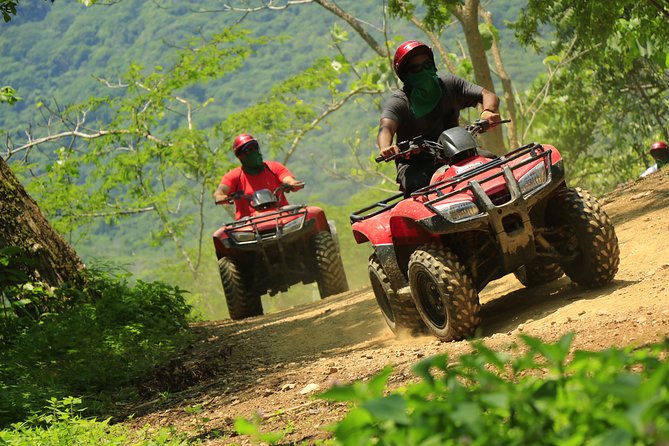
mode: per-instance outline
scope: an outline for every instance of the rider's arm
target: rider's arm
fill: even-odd
[[[273,161],[268,161],[266,164],[271,171],[278,177],[282,184],[291,186],[291,191],[296,191],[304,188],[304,183],[301,182],[295,179],[291,171],[284,165],[279,162]]]
[[[482,92],[482,103],[483,109],[480,118],[486,120],[492,124],[491,127],[492,128],[496,125],[495,123],[501,120],[499,113],[499,105],[500,101],[498,96],[495,93],[491,92],[484,88]]]
[[[389,118],[381,118],[377,138],[377,143],[382,157],[386,158],[400,151],[397,145],[393,144],[393,140],[398,128],[398,122]]]
[[[224,184],[219,184],[214,194],[215,203],[218,205],[219,204],[225,204],[228,198],[229,192],[230,194],[230,189],[228,185]]]

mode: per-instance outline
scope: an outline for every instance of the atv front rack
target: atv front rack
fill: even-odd
[[[502,205],[509,201],[519,199],[523,194],[518,185],[518,181],[513,174],[516,169],[539,160],[543,162],[546,173],[546,181],[528,193],[528,197],[539,192],[550,184],[552,179],[551,160],[552,151],[544,151],[539,153],[535,150],[541,146],[537,144],[530,144],[483,165],[479,168],[474,168],[475,172],[467,172],[448,180],[436,183],[413,193],[412,196],[434,193],[438,196],[424,203],[426,207],[436,214],[441,214],[435,205],[446,200],[451,197],[469,191],[476,197],[477,204],[481,212],[489,212],[498,205]],[[507,193],[497,197],[490,197],[486,195],[481,185],[502,176],[506,177],[505,182],[508,189]],[[480,180],[468,182],[467,185],[444,194],[441,190],[466,180],[491,168],[503,166],[501,170]],[[528,154],[530,153],[530,157],[512,166],[508,165],[502,166],[504,164],[517,159]],[[467,220],[478,218],[481,214],[470,216]]]
[[[454,177],[435,183],[414,191],[411,195],[412,197],[430,194],[442,189],[472,178],[487,170],[500,166],[524,156],[530,152],[532,158],[530,158],[512,167],[512,170],[548,156],[549,160],[547,166],[550,166],[550,153],[548,150],[537,154],[537,149],[544,149],[539,143],[531,143],[518,148],[506,154],[493,159],[483,164]],[[503,174],[500,172],[488,179],[492,179]]]
[[[290,205],[279,210],[240,220],[226,224],[225,231],[232,240],[239,245],[254,243],[261,241],[275,240],[279,238],[283,235],[279,223],[279,219],[294,216],[303,220],[300,226],[291,232],[297,232],[302,229],[306,220],[307,210],[304,205]],[[252,229],[255,236],[253,240],[241,242],[236,240],[235,236],[230,233],[242,230],[248,228]],[[274,229],[260,231],[258,227],[260,224],[274,221]]]
[[[434,193],[439,190],[477,176],[482,172],[514,160],[529,153],[533,156],[525,161],[513,167],[513,169],[530,163],[542,157],[548,157],[547,169],[551,164],[549,151],[537,152],[542,146],[537,143],[531,143],[514,150],[505,155],[501,156],[454,177],[427,186],[416,191],[411,194],[412,197]],[[391,209],[404,198],[404,194],[400,193],[356,211],[350,215],[350,219],[351,223],[362,221],[380,214]],[[503,174],[501,172],[489,178],[492,179]],[[445,196],[441,195],[437,200],[441,201]],[[452,193],[447,196],[455,195]],[[434,202],[434,200],[425,204]],[[428,206],[433,211],[432,207]]]

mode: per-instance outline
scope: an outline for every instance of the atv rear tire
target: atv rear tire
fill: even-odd
[[[314,253],[317,266],[317,283],[321,299],[325,298],[332,295],[344,292],[349,290],[343,264],[332,235],[326,231],[320,231],[312,239]]]
[[[252,294],[248,291],[241,271],[234,259],[223,257],[218,262],[220,275],[224,291],[229,314],[232,320],[239,320],[263,314],[261,296]]]
[[[519,267],[514,273],[515,277],[526,287],[533,287],[549,283],[558,279],[563,276],[564,273],[558,264],[550,263],[550,264],[535,262]]]
[[[580,188],[567,188],[558,190],[552,198],[547,209],[546,222],[552,226],[565,228],[565,233],[561,245],[556,246],[559,252],[564,252],[575,249],[578,254],[577,259],[560,265],[567,276],[574,282],[586,288],[593,288],[605,285],[612,281],[618,269],[619,263],[619,249],[618,240],[613,226],[609,218],[597,200],[587,191]]]
[[[461,340],[473,335],[480,322],[480,305],[477,291],[470,277],[456,255],[436,245],[422,245],[410,256],[408,271],[410,285],[414,302],[421,317],[431,332],[442,341]]]
[[[376,255],[374,253],[369,259],[368,269],[370,280],[375,297],[385,321],[393,333],[398,336],[404,333],[412,335],[419,335],[426,333],[426,328],[419,314],[413,301],[408,293],[404,296],[394,291],[391,286],[390,282],[381,265]]]

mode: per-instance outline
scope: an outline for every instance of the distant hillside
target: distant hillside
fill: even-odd
[[[0,107],[0,128],[12,133],[20,132],[22,125],[39,118],[34,105],[40,100],[55,99],[61,104],[76,102],[93,95],[108,93],[93,76],[112,80],[132,62],[146,66],[169,65],[173,49],[190,36],[201,34],[206,35],[235,23],[241,19],[241,13],[225,12],[194,13],[191,9],[206,2],[187,3],[177,0],[152,1],[138,0],[125,0],[110,6],[96,6],[87,8],[73,0],[59,0],[53,3],[40,0],[21,1],[19,13],[10,23],[1,25],[0,84],[13,86],[24,100],[13,107]],[[214,122],[233,110],[238,110],[268,90],[272,84],[304,68],[316,57],[336,53],[330,47],[329,31],[336,18],[315,3],[276,11],[267,11],[246,15],[240,25],[259,35],[273,36],[272,42],[262,49],[234,76],[192,89],[189,93],[201,98],[216,97],[215,105],[207,109],[206,121]],[[508,69],[521,89],[542,69],[537,57],[517,47],[511,33],[505,28],[504,21],[514,19],[523,1],[506,0],[487,5],[493,12],[501,34]],[[380,4],[372,2],[362,6],[355,0],[339,1],[342,7],[355,11],[364,22],[381,25]],[[408,38],[423,38],[415,28],[390,21],[390,36],[403,35]],[[351,57],[363,57],[367,49],[351,31],[351,43],[346,47]],[[455,25],[453,35],[446,44],[451,51],[460,51],[456,42],[459,32]],[[370,27],[370,31],[381,41],[381,34]],[[369,122],[374,125],[377,116],[371,116]],[[210,5],[219,7],[223,4],[211,1]]]

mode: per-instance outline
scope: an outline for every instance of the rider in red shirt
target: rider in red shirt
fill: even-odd
[[[216,205],[227,203],[230,195],[236,192],[241,192],[246,195],[252,195],[254,191],[262,189],[274,190],[283,184],[291,186],[293,191],[302,189],[305,184],[295,180],[293,175],[283,164],[273,161],[264,162],[256,139],[251,134],[240,134],[235,139],[232,145],[233,152],[241,162],[241,166],[234,169],[224,175],[214,194]],[[250,206],[248,199],[244,198],[234,198],[236,209],[235,216],[237,220],[252,214],[253,210]],[[280,194],[279,201],[280,206],[289,205],[284,194]]]

